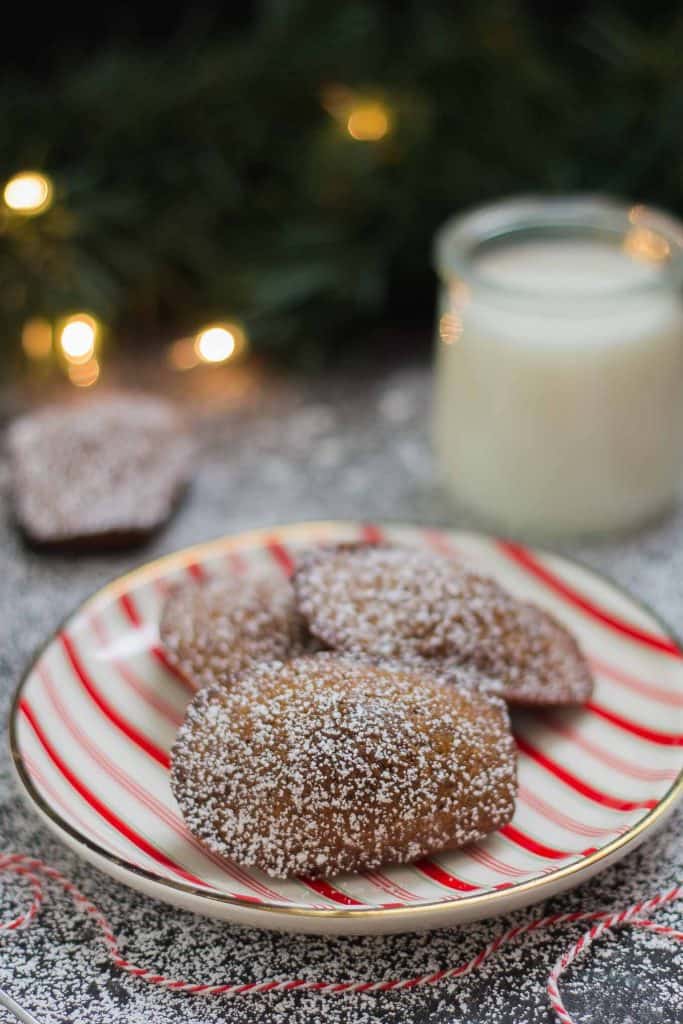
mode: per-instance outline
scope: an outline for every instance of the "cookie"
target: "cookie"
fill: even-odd
[[[467,665],[480,674],[479,685],[503,695],[508,702],[540,706],[558,706],[582,703],[589,698],[593,684],[589,668],[574,637],[548,613],[509,594],[494,579],[470,571],[458,563],[421,549],[371,545],[350,545],[318,549],[302,557],[293,579],[298,606],[312,633],[332,649],[409,662],[426,662],[445,675],[456,666]]]
[[[467,658],[467,665],[478,672],[488,690],[500,694],[510,703],[526,706],[553,707],[580,705],[589,700],[594,686],[591,671],[578,643],[571,633],[551,615],[533,604],[513,599],[500,626],[500,633],[495,643],[483,643]],[[444,667],[446,679],[450,671],[447,661]],[[455,681],[460,683],[460,674],[456,672]]]
[[[188,828],[210,851],[279,878],[301,875],[320,877],[375,868],[384,863],[404,863],[437,851],[474,842],[508,822],[513,814],[516,789],[516,760],[505,703],[497,698],[440,684],[421,672],[377,666],[346,656],[324,653],[297,658],[287,663],[262,663],[241,675],[230,688],[206,688],[193,699],[172,751],[171,786]]]
[[[19,418],[9,429],[8,438],[15,517],[28,540],[38,547],[73,550],[116,548],[145,541],[170,516],[189,479],[192,449],[182,419],[170,404],[160,399],[125,393],[51,408]]]
[[[228,685],[236,674],[261,660],[286,660],[305,649],[306,637],[303,621],[296,610],[292,588],[289,582],[278,576],[247,577],[223,576],[200,584],[189,582],[174,589],[166,600],[160,622],[160,637],[170,660],[196,689],[209,685]]]

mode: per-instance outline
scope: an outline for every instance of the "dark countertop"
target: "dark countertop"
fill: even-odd
[[[5,721],[11,695],[34,649],[81,600],[109,579],[142,562],[191,543],[256,526],[318,518],[397,519],[431,524],[472,525],[464,511],[450,507],[433,483],[428,441],[430,374],[419,368],[296,383],[224,374],[192,384],[186,403],[204,443],[194,487],[172,524],[144,549],[111,556],[49,557],[25,550],[5,512],[0,523],[3,556],[0,590],[3,629],[0,650],[0,711]],[[548,969],[581,931],[536,934],[501,952],[475,975],[428,989],[378,995],[324,997],[309,992],[227,999],[183,996],[148,986],[111,966],[98,933],[59,890],[49,886],[49,899],[37,922],[0,940],[0,985],[43,1024],[187,1024],[326,1021],[355,1024],[384,1021],[444,1024],[538,1024],[553,1021],[544,990]],[[0,850],[19,850],[44,859],[67,875],[103,908],[131,959],[182,978],[243,981],[307,974],[330,978],[411,976],[466,960],[508,924],[538,913],[623,906],[668,887],[683,876],[683,813],[637,851],[572,893],[511,917],[423,935],[364,939],[299,938],[237,928],[194,916],[143,898],[84,864],[53,838],[21,801],[11,780],[6,741],[0,759]],[[579,1021],[606,1024],[674,1024],[683,1020],[683,988],[674,966],[679,950],[671,939],[632,929],[603,940],[561,983],[567,1004]],[[675,515],[634,537],[564,548],[615,579],[651,605],[676,628],[683,617],[683,507]],[[0,920],[10,916],[25,894],[9,877],[0,890]],[[675,909],[659,913],[661,922],[677,921]],[[0,1022],[14,1020],[0,1007]]]

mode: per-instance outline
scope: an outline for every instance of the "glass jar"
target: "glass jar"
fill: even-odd
[[[497,527],[516,532],[556,535],[611,531],[634,526],[666,510],[677,494],[683,460],[683,226],[665,213],[604,198],[580,197],[548,198],[509,199],[449,220],[436,236],[435,255],[440,287],[438,308],[434,438],[439,468],[447,490]]]

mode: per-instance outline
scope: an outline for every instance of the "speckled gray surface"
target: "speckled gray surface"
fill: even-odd
[[[204,445],[192,492],[172,524],[147,548],[110,557],[57,558],[28,553],[12,527],[5,500],[0,532],[3,556],[1,576],[0,712],[5,720],[12,692],[33,651],[77,603],[106,580],[147,559],[191,543],[254,526],[316,518],[397,519],[435,524],[473,525],[465,513],[449,507],[433,483],[428,441],[429,373],[421,368],[378,374],[234,389],[212,386],[210,396],[193,393],[186,403]],[[442,1024],[544,1024],[554,1020],[544,996],[548,968],[579,931],[538,934],[502,952],[476,975],[436,987],[402,993],[332,997],[295,993],[230,999],[189,997],[152,988],[111,968],[94,926],[73,915],[69,899],[53,889],[39,922],[1,940],[0,985],[45,1024],[197,1024],[325,1021],[354,1024],[385,1021]],[[289,937],[232,927],[177,911],[139,896],[83,864],[45,830],[19,798],[10,777],[5,742],[0,763],[0,848],[25,851],[50,861],[100,904],[132,959],[184,978],[246,981],[281,976],[347,978],[410,976],[462,961],[506,926],[501,920],[418,936],[334,940]],[[680,979],[680,945],[660,936],[633,930],[605,940],[563,981],[568,1006],[579,1021],[606,1024],[677,1024],[683,1020],[683,989]],[[574,544],[566,550],[620,581],[680,629],[683,617],[683,506],[675,515],[636,536],[612,542]],[[571,893],[537,909],[544,911],[620,906],[670,885],[683,875],[683,814],[679,813],[661,833],[615,867]],[[0,890],[0,918],[6,918],[24,895],[18,883],[3,880]],[[658,916],[671,924],[681,917],[671,908]],[[1,1024],[14,1019],[0,1008]]]

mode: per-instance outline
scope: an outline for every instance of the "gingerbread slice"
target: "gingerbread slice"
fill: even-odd
[[[156,398],[126,393],[49,408],[20,418],[11,425],[8,435],[15,517],[28,540],[38,547],[72,550],[116,548],[144,541],[170,517],[190,477],[192,448],[184,422],[171,404]]]
[[[320,549],[303,556],[293,579],[299,608],[312,633],[333,649],[385,659],[430,663],[438,673],[447,675],[450,668],[466,665],[480,673],[480,686],[500,693],[511,703],[545,706],[571,705],[586,702],[594,685],[588,665],[574,637],[548,613],[507,593],[494,579],[470,571],[458,563],[420,549],[370,545],[347,545]]]
[[[440,684],[421,672],[383,667],[326,653],[279,663],[262,663],[242,673],[230,688],[206,688],[193,699],[172,751],[171,787],[190,831],[211,851],[280,878],[304,874],[316,877],[375,868],[384,863],[404,863],[437,851],[474,842],[508,822],[513,815],[516,789],[516,759],[505,703],[497,698]]]

